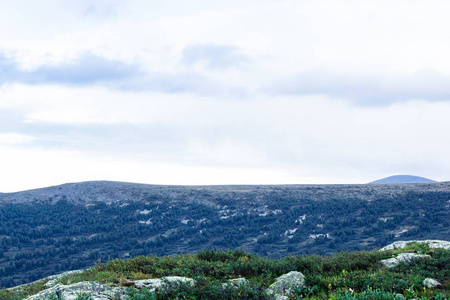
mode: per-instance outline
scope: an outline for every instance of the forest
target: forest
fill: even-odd
[[[246,251],[271,258],[278,258],[293,254],[315,254],[328,255],[342,251],[371,250],[397,240],[426,239],[447,239],[450,235],[450,211],[449,206],[450,192],[410,192],[378,198],[370,201],[345,196],[319,200],[306,198],[292,190],[280,188],[275,191],[236,193],[221,193],[215,194],[200,192],[194,197],[188,197],[188,193],[179,195],[176,199],[162,195],[158,197],[152,195],[130,201],[107,202],[103,201],[77,202],[62,198],[45,201],[21,203],[1,203],[0,211],[0,287],[9,287],[29,282],[64,271],[91,267],[98,261],[104,262],[117,258],[128,258],[143,255],[167,255],[193,253],[202,249],[224,250],[241,248]]]

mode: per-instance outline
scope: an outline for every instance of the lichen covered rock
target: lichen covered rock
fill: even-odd
[[[379,250],[383,251],[406,248],[407,244],[415,242],[416,243],[422,243],[426,244],[431,248],[440,248],[448,250],[450,250],[450,243],[449,241],[437,240],[414,240],[410,241],[397,241],[384,247]]]
[[[224,288],[231,287],[237,287],[241,285],[247,284],[248,283],[247,279],[243,278],[235,278],[227,281],[227,282],[222,284],[223,289]]]
[[[55,286],[62,277],[66,276],[80,273],[84,271],[85,270],[74,270],[72,271],[68,271],[57,275],[53,275],[48,277],[47,278],[51,280],[49,281],[44,285],[47,287],[51,287]]]
[[[435,288],[442,285],[441,283],[434,279],[430,278],[425,278],[423,282],[424,286],[426,286],[428,288]]]
[[[289,298],[285,296],[291,294],[293,289],[301,287],[305,284],[305,276],[300,272],[292,271],[279,277],[276,280],[267,290],[267,293],[275,296],[277,300],[287,299]]]
[[[190,278],[178,276],[167,276],[169,277],[165,277],[158,279],[150,279],[138,280],[134,281],[134,286],[139,289],[146,288],[153,292],[158,288],[165,285],[167,281],[168,282],[179,282],[188,283],[192,286],[196,285],[195,284],[195,280]]]
[[[430,258],[430,256],[429,255],[425,255],[410,253],[401,253],[396,257],[388,259],[382,260],[381,261],[387,268],[391,268],[396,266],[401,262],[410,262],[416,259],[426,258]]]
[[[124,298],[126,294],[127,288],[123,287],[113,287],[97,282],[81,282],[69,285],[64,285],[58,284],[35,295],[29,297],[24,300],[40,300],[49,299],[53,296],[55,299],[68,300],[73,300],[77,299],[81,295],[90,295],[92,300],[119,300]]]

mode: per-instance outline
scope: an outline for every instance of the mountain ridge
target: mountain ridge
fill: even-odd
[[[450,182],[421,182],[411,183],[407,186],[393,186],[387,185],[383,186],[371,183],[365,184],[289,184],[267,185],[164,185],[139,183],[116,181],[100,181],[89,181],[75,182],[21,191],[4,193],[0,193],[0,203],[20,203],[58,201],[63,199],[73,202],[79,202],[88,203],[94,201],[117,202],[131,200],[142,199],[148,196],[176,198],[180,194],[189,190],[198,191],[226,193],[239,191],[240,192],[263,191],[270,192],[279,189],[285,188],[289,190],[296,189],[306,197],[313,197],[319,200],[325,199],[332,196],[337,190],[340,195],[344,191],[351,197],[356,197],[362,199],[370,200],[390,190],[388,194],[398,194],[407,190],[426,191],[446,191],[450,185]],[[360,191],[366,191],[365,195]]]

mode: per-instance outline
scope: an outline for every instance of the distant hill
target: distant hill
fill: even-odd
[[[377,180],[369,183],[370,184],[391,184],[410,183],[429,183],[436,182],[436,181],[426,178],[417,176],[407,175],[395,175],[393,176],[392,176]]]

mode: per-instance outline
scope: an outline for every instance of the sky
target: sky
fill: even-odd
[[[87,180],[108,180],[158,184],[207,185],[212,184],[323,184],[364,183],[396,174],[418,175],[439,181],[450,180],[450,40],[450,2],[409,0],[238,0],[193,1],[113,0],[15,0],[0,2],[0,166],[0,192],[9,192]]]

